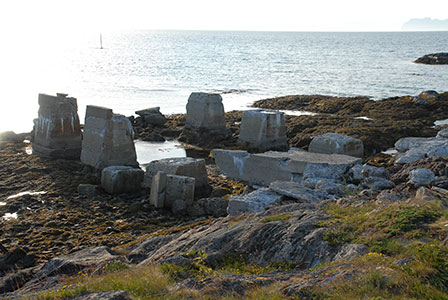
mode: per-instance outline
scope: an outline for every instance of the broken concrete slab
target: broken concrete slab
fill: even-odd
[[[152,181],[153,183],[153,178],[157,172],[161,171],[167,174],[186,176],[195,178],[195,185],[196,183],[195,191],[198,196],[208,196],[211,190],[211,188],[208,183],[208,177],[205,165],[205,159],[197,159],[189,157],[183,157],[181,158],[170,158],[153,161],[148,164],[146,168],[145,183],[145,187],[151,187]]]
[[[189,207],[193,204],[195,192],[195,178],[191,177],[168,174],[159,170],[156,175],[153,177],[150,196],[150,203],[156,208],[164,208],[171,209],[174,214],[186,214]]]
[[[311,189],[305,187],[301,184],[295,182],[287,181],[274,181],[269,185],[269,189],[279,194],[309,203],[318,203],[321,199],[315,195],[315,191]]]
[[[81,134],[80,123],[77,110],[77,98],[69,97],[65,94],[58,94],[54,96],[44,94],[40,94],[38,99],[39,105],[38,117],[35,121],[32,149],[33,153],[40,156],[54,158],[79,159],[81,151]]]
[[[281,201],[284,197],[266,188],[256,190],[251,193],[245,195],[229,197],[229,201],[227,209],[227,213],[231,216],[239,215],[246,213],[253,213],[262,212],[270,205],[277,202]]]
[[[159,171],[155,176],[153,176],[150,195],[150,204],[154,206],[156,208],[163,208],[165,199],[167,181],[166,177],[166,173],[164,172]]]
[[[266,110],[248,110],[243,112],[238,143],[246,149],[250,151],[263,152],[270,150],[275,150],[284,151],[288,149],[286,134],[285,118],[284,113],[276,111]]]
[[[364,147],[362,141],[349,136],[342,135],[337,133],[327,133],[322,135],[315,137],[311,142],[308,149],[310,152],[328,154],[340,154],[363,158],[364,153]]]
[[[307,166],[317,165],[328,164],[331,168],[339,170],[343,174],[350,167],[361,162],[360,158],[345,155],[333,154],[332,155],[299,151],[277,152],[273,151],[257,154],[251,154],[245,151],[235,150],[226,150],[216,149],[212,151],[215,162],[223,173],[232,179],[244,181],[250,184],[269,185],[271,182],[279,180],[300,182]]]
[[[101,187],[107,192],[111,194],[115,194],[136,192],[141,189],[144,176],[144,172],[140,169],[134,168],[127,166],[110,166],[103,169],[101,173]]]
[[[134,131],[131,123],[125,116],[113,113],[112,109],[101,107],[88,105],[86,111],[85,123],[82,143],[81,160],[84,164],[89,165],[97,169],[101,170],[106,167],[116,165],[137,167],[138,165],[136,158],[135,146],[133,141]]]
[[[164,207],[170,208],[174,214],[183,214],[187,213],[188,207],[192,205],[194,200],[195,192],[195,178],[191,177],[166,174],[166,187],[165,194]]]

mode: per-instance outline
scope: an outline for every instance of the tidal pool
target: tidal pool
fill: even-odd
[[[171,141],[159,142],[147,142],[139,140],[135,140],[135,146],[137,154],[137,160],[140,165],[146,164],[152,161],[167,158],[182,157],[186,157],[186,152],[184,148],[182,148],[182,144],[175,140]]]

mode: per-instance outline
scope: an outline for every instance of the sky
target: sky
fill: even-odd
[[[448,19],[448,0],[429,0],[425,1],[407,0],[377,0],[373,1],[347,0],[230,0],[223,1],[205,0],[41,0],[7,0],[0,2],[0,26],[3,34],[14,34],[22,32],[49,32],[54,33],[71,32],[108,31],[137,29],[221,30],[300,31],[400,31],[403,23],[412,18],[425,18]]]

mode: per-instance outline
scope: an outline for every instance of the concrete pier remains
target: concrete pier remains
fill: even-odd
[[[40,156],[54,158],[79,159],[81,151],[81,134],[80,123],[77,110],[77,99],[72,97],[66,97],[69,95],[57,93],[57,96],[53,96],[44,94],[40,94],[38,99],[39,105],[38,117],[35,121],[33,140],[32,149],[33,147],[33,153]]]

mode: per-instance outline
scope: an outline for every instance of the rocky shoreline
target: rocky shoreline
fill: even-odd
[[[415,60],[414,63],[424,64],[435,65],[444,65],[448,64],[448,53],[436,53],[432,54],[428,54],[421,57]]]
[[[324,200],[317,204],[286,197],[263,212],[236,217],[216,217],[209,213],[198,216],[179,216],[166,209],[155,209],[150,203],[145,189],[134,193],[111,195],[98,188],[91,194],[83,194],[78,188],[80,184],[100,185],[100,177],[93,169],[75,160],[49,159],[27,154],[26,149],[30,145],[22,143],[24,136],[9,135],[4,137],[0,149],[0,189],[5,203],[0,206],[0,215],[12,217],[0,221],[2,253],[0,257],[0,294],[7,299],[18,299],[46,289],[60,288],[63,277],[75,275],[79,272],[93,272],[109,261],[120,261],[128,265],[170,264],[189,268],[197,261],[202,250],[207,255],[200,259],[201,266],[217,270],[229,254],[244,257],[245,263],[262,266],[297,263],[286,271],[280,268],[275,272],[243,276],[235,275],[209,277],[207,285],[194,278],[181,280],[175,289],[206,289],[213,286],[219,294],[244,293],[251,287],[288,281],[281,289],[284,296],[298,296],[318,282],[336,282],[360,275],[349,261],[358,259],[370,251],[377,253],[370,243],[330,243],[327,235],[335,224],[321,226],[332,218],[327,205],[355,206],[374,205],[380,211],[401,203],[413,207],[429,200],[441,203],[441,209],[445,210],[448,197],[447,156],[424,157],[399,165],[393,163],[395,158],[380,152],[393,147],[398,140],[407,137],[434,137],[442,128],[434,126],[434,121],[448,119],[448,94],[426,91],[417,96],[397,97],[375,101],[364,97],[344,98],[325,96],[289,96],[257,101],[253,105],[258,108],[314,112],[313,116],[286,116],[287,141],[289,146],[306,150],[314,137],[330,132],[344,134],[361,140],[364,144],[363,162],[386,169],[395,187],[381,191],[366,188],[344,193],[333,200]],[[230,130],[230,136],[217,136],[212,133],[206,138],[185,134],[186,115],[169,115],[163,122],[148,124],[142,116],[129,118],[135,130],[136,138],[148,141],[175,139],[187,143],[187,155],[206,159],[208,179],[212,189],[211,196],[222,199],[252,192],[253,188],[243,183],[223,177],[209,155],[212,149],[241,149],[238,141],[242,112],[234,111],[225,114],[226,127]],[[422,188],[409,179],[416,169],[430,169],[436,177],[427,186],[433,189]],[[319,264],[330,263],[325,271],[309,269]],[[70,262],[70,267],[66,268],[54,262],[58,260]],[[443,225],[438,237],[446,240],[446,229]],[[334,277],[330,270],[337,270],[339,275]],[[91,299],[113,299],[96,297]]]

